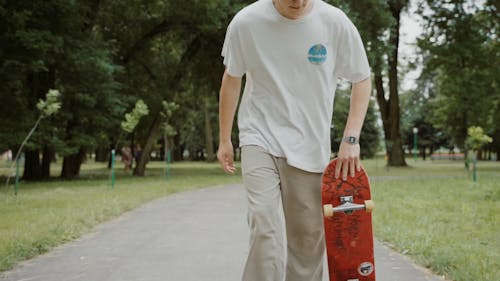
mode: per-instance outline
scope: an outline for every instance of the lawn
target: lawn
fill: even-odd
[[[413,167],[386,170],[377,168],[373,162],[367,161],[366,168],[371,177],[374,199],[376,203],[376,210],[374,214],[374,229],[376,237],[402,253],[408,255],[418,263],[451,280],[460,281],[485,281],[500,280],[500,226],[499,222],[500,202],[500,164],[491,162],[479,162],[479,179],[476,183],[472,182],[470,173],[465,172],[463,162],[443,161],[417,161],[409,160],[408,163]]]
[[[451,280],[460,281],[483,281],[500,280],[500,227],[499,223],[500,201],[500,162],[479,162],[478,182],[472,182],[471,173],[465,171],[463,162],[441,160],[437,161],[407,160],[409,167],[387,169],[382,158],[362,162],[371,178],[376,209],[374,213],[374,228],[377,238],[402,253],[407,255],[420,264]],[[148,166],[147,177],[133,177],[118,168],[116,185],[113,190],[110,185],[109,172],[104,164],[86,164],[82,167],[81,178],[74,181],[55,180],[41,183],[21,183],[19,195],[14,197],[12,187],[7,192],[4,185],[0,185],[0,272],[11,268],[18,262],[49,250],[56,245],[72,240],[91,230],[93,226],[154,199],[187,189],[232,183],[241,181],[240,176],[227,176],[223,174],[217,164],[194,163],[190,162],[172,164],[171,179],[166,180],[163,163],[153,162]],[[0,168],[0,175],[6,175],[6,168]]]

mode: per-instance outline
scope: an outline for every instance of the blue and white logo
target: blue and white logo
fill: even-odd
[[[327,51],[325,46],[321,44],[317,44],[312,46],[309,50],[308,55],[308,60],[312,63],[318,65],[322,64],[326,61],[327,55]]]

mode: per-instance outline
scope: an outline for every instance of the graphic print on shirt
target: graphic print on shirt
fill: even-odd
[[[308,60],[313,64],[319,65],[324,63],[326,61],[327,55],[327,51],[325,46],[321,44],[317,44],[312,46],[309,50],[308,55]]]

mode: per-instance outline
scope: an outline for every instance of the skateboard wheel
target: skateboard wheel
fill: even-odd
[[[323,206],[324,216],[327,217],[332,217],[334,215],[333,206],[332,204],[328,204]]]
[[[364,203],[366,212],[371,213],[374,209],[375,206],[373,201],[371,200],[365,200]]]

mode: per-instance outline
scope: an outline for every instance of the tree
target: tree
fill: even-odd
[[[115,76],[119,68],[112,61],[111,53],[105,49],[99,49],[99,43],[91,42],[81,42],[80,48],[72,51],[72,57],[60,67],[64,72],[59,75],[64,84],[65,95],[63,97],[63,105],[67,110],[63,111],[59,123],[64,129],[61,135],[62,144],[57,151],[64,157],[61,178],[71,178],[77,176],[87,151],[91,151],[99,145],[107,143],[107,138],[101,137],[116,131],[118,136],[120,120],[124,110],[124,105],[118,94],[119,84],[115,80]]]
[[[0,140],[7,146],[17,146],[21,142],[20,133],[32,124],[36,118],[36,102],[51,88],[58,88],[61,93],[62,110],[57,117],[47,119],[34,134],[27,146],[25,166],[23,178],[29,180],[37,180],[50,177],[50,164],[56,151],[64,156],[62,176],[68,178],[77,175],[86,150],[102,141],[102,135],[118,122],[116,118],[123,109],[120,99],[116,95],[116,90],[119,86],[113,78],[119,68],[112,62],[112,51],[109,45],[101,40],[93,28],[100,1],[21,1],[0,2],[1,23],[0,38],[2,42],[0,56],[0,76],[10,81],[0,86],[0,96],[7,101],[1,108],[1,125],[7,127],[9,131]],[[44,153],[41,162],[39,153]]]
[[[361,158],[369,158],[373,157],[379,147],[380,137],[380,131],[377,122],[377,118],[374,107],[374,103],[372,100],[369,105],[365,120],[362,128],[360,140],[361,154]],[[335,97],[335,103],[332,122],[333,126],[332,130],[331,139],[332,151],[337,152],[343,137],[343,134],[349,111],[350,101],[350,95],[348,91],[344,90],[338,90]]]
[[[399,40],[400,22],[401,14],[409,4],[409,0],[389,0],[385,1],[377,0],[367,0],[363,1],[330,1],[343,7],[358,28],[365,43],[370,63],[372,67],[375,93],[382,120],[386,145],[389,166],[406,166],[404,155],[403,142],[401,135],[400,120],[399,83],[398,69],[399,59]]]
[[[485,135],[483,129],[480,127],[478,127],[473,126],[468,128],[468,134],[466,140],[466,145],[473,153],[473,180],[476,181],[477,179],[476,167],[477,159],[477,154],[480,149],[485,145],[492,142],[492,138],[487,135]]]
[[[141,118],[149,114],[149,110],[147,105],[146,105],[142,99],[139,99],[135,104],[135,106],[131,112],[125,114],[125,121],[121,121],[121,129],[128,133],[132,133],[135,129]],[[119,140],[118,143],[119,145]]]
[[[28,1],[1,1],[0,6],[0,37],[1,45],[0,59],[2,63],[0,67],[0,74],[4,82],[0,87],[0,95],[2,102],[0,106],[0,125],[4,128],[2,140],[4,146],[13,147],[18,147],[22,141],[23,135],[32,125],[38,117],[36,102],[44,97],[48,90],[55,88],[55,70],[53,66],[61,44],[60,38],[55,34],[47,30],[50,20],[46,12],[55,4],[45,2],[41,3]],[[44,128],[40,128],[27,145],[25,152],[25,160],[24,179],[39,179],[43,177],[39,154],[40,146],[35,144]]]
[[[443,129],[435,127],[432,123],[429,112],[433,110],[430,104],[431,98],[425,85],[419,84],[417,89],[406,92],[401,96],[401,103],[402,113],[401,126],[403,142],[410,150],[413,146],[414,136],[413,128],[417,128],[418,132],[417,136],[418,140],[418,146],[421,155],[424,160],[426,159],[426,150],[429,149],[429,154],[433,154],[433,151],[441,147],[450,147],[450,138]]]
[[[38,126],[41,120],[50,116],[58,112],[62,104],[58,100],[60,95],[59,91],[55,90],[49,90],[46,100],[40,100],[37,104],[37,108],[40,112],[39,118],[37,120],[34,125],[31,129],[19,148],[13,160],[11,170],[17,162],[25,145],[31,136]],[[9,184],[10,176],[10,172],[7,178],[7,187]]]
[[[121,1],[110,1],[101,17],[103,30],[105,37],[116,41],[119,47],[122,63],[127,70],[122,79],[126,85],[126,91],[143,98],[151,109],[151,115],[142,121],[139,127],[144,129],[136,133],[145,142],[143,153],[146,157],[142,157],[136,175],[143,175],[150,151],[154,146],[161,132],[161,101],[175,102],[181,105],[188,95],[204,95],[201,112],[205,112],[198,120],[205,120],[205,146],[210,156],[211,143],[210,139],[214,131],[211,126],[215,119],[210,114],[214,101],[212,95],[218,91],[220,76],[223,70],[220,60],[220,49],[227,24],[232,16],[244,3],[231,3],[227,1],[214,0],[212,1],[157,1],[148,4],[137,2],[125,4]],[[178,140],[183,139],[182,132],[173,139]],[[182,124],[186,124],[185,120],[178,120]],[[192,91],[191,84],[196,85]],[[185,9],[186,4],[191,9]],[[140,9],[140,14],[134,13]],[[181,147],[176,142],[175,147]],[[178,116],[189,116],[180,114]]]
[[[431,112],[431,121],[436,127],[441,129],[451,136],[453,144],[461,148],[467,149],[465,142],[468,128],[473,125],[480,125],[493,134],[500,131],[498,119],[498,106],[500,98],[498,86],[500,82],[498,74],[498,65],[500,65],[500,56],[498,50],[498,1],[487,1],[482,5],[474,1],[460,0],[449,1],[439,0],[426,0],[421,6],[419,11],[423,16],[426,31],[419,39],[418,45],[421,49],[425,64],[421,80],[427,80],[432,86],[436,95],[430,100]]]
[[[492,138],[485,134],[484,135],[484,131],[481,127],[473,126],[468,128],[468,133],[466,141],[466,145],[473,151],[477,152],[479,150],[485,145],[492,142],[493,140]]]

